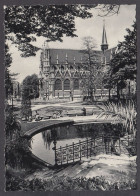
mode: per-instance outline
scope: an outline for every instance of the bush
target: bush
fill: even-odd
[[[70,191],[77,190],[75,191],[88,190],[93,190],[91,191],[100,190],[104,191],[113,190],[135,190],[136,188],[136,182],[132,180],[121,181],[113,183],[113,182],[106,181],[104,177],[95,177],[87,179],[88,178],[77,178],[73,179],[69,177],[62,177],[64,176],[59,177],[55,177],[51,179],[47,180],[44,180],[36,178],[31,180],[26,180],[19,177],[14,177],[10,175],[7,174],[6,177],[7,177],[6,184],[6,191],[18,191],[16,190],[25,191],[29,190],[32,191],[48,191],[46,190],[53,191]]]
[[[24,161],[24,158],[27,153],[30,153],[29,146],[30,148],[30,142],[26,139],[21,136],[23,135],[22,133],[21,126],[19,120],[18,122],[15,115],[14,115],[12,110],[7,105],[6,112],[6,124],[5,128],[6,134],[6,138],[5,155],[5,164],[10,166],[14,168],[22,168],[22,167],[26,161]]]

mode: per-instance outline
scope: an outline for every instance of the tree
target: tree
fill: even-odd
[[[32,117],[31,102],[30,98],[29,97],[25,99],[24,95],[22,98],[21,105],[21,114],[22,118],[25,118],[25,120],[29,120],[30,117]]]
[[[111,90],[113,87],[112,77],[111,76],[110,69],[104,74],[103,79],[104,87],[108,89],[109,91],[109,95],[108,93],[109,97],[109,102],[111,99],[111,93],[110,95]]]
[[[15,80],[15,76],[19,75],[16,73],[11,73],[9,69],[10,65],[11,67],[12,61],[12,57],[10,52],[9,54],[9,48],[8,44],[5,44],[5,91],[6,99],[12,98],[11,97],[13,94],[13,84]]]
[[[99,16],[103,17],[107,16],[111,16],[115,14],[118,14],[120,9],[120,5],[110,4],[112,5],[108,4],[102,4],[98,5],[99,6],[95,9],[99,9],[100,13],[99,11]]]
[[[6,138],[5,155],[5,161],[6,167],[8,164],[8,167],[5,168],[7,169],[10,165],[10,167],[15,168],[22,168],[27,160],[25,160],[25,156],[30,152],[29,148],[30,144],[29,140],[23,137],[24,134],[21,128],[21,124],[20,123],[17,119],[16,115],[14,114],[12,109],[7,105],[6,106],[5,113],[6,119],[5,126]]]
[[[128,34],[125,37],[124,35],[125,40],[124,41],[119,43],[118,46],[118,50],[116,54],[112,60],[111,61],[111,65],[113,65],[112,73],[114,78],[115,78],[115,74],[122,75],[124,80],[130,79],[131,80],[136,80],[136,56],[137,52],[136,47],[136,22],[134,22],[133,26],[132,24],[133,30],[127,29],[126,30]]]
[[[31,115],[32,117],[31,103],[31,99],[36,98],[39,96],[39,80],[36,74],[32,74],[34,75],[28,76],[23,80],[22,85],[22,102],[21,113],[22,117],[24,117],[27,121]]]
[[[6,98],[7,100],[9,96],[13,94],[13,89],[11,76],[9,70],[10,65],[11,67],[12,59],[11,54],[9,52],[9,48],[7,44],[5,46],[5,88]]]
[[[93,95],[95,94],[97,87],[101,86],[100,84],[102,83],[100,74],[101,72],[101,62],[98,60],[96,59],[100,56],[99,55],[94,49],[96,48],[96,44],[94,39],[93,38],[89,36],[90,37],[84,37],[83,40],[83,49],[84,47],[83,54],[84,54],[83,57],[84,70],[85,68],[88,72],[88,74],[86,78],[83,78],[82,82],[82,86],[83,90],[86,89],[88,89],[88,95],[91,99],[93,102]]]
[[[43,36],[49,41],[62,41],[63,35],[74,37],[77,34],[73,33],[76,31],[75,26],[75,17],[83,18],[83,19],[92,17],[92,13],[90,12],[92,8],[98,7],[98,5],[80,5],[53,5],[43,6],[39,5],[35,6],[9,6],[5,7],[5,40],[11,40],[18,48],[22,52],[21,56],[28,56],[35,55],[39,48],[34,46],[32,42],[35,42],[37,39],[37,37]],[[110,5],[105,8],[103,6],[99,6],[99,9],[104,11],[106,15],[105,11],[110,12],[118,13],[117,8],[119,9],[119,5],[113,5],[115,6]]]
[[[23,80],[22,85],[22,96],[26,97],[25,98],[25,99],[28,98],[32,99],[34,98],[38,98],[39,96],[39,80],[37,75],[36,74],[32,74],[34,75],[28,76]]]
[[[126,87],[127,80],[136,81],[136,71],[137,73],[136,66],[136,53],[137,55],[136,46],[136,23],[134,22],[133,26],[132,24],[133,30],[127,29],[126,30],[128,34],[124,36],[124,41],[119,43],[117,47],[117,51],[113,56],[112,60],[111,60],[109,69],[104,81],[106,85],[109,85],[111,89],[114,86],[118,87],[117,88],[117,92],[118,100],[120,96],[119,93],[120,90]],[[108,72],[110,74],[107,76]]]
[[[77,29],[75,29],[75,23],[74,21],[75,17],[85,18],[89,18],[93,15],[88,11],[93,7],[95,7],[95,5],[88,6],[84,5],[54,5],[42,6],[39,5],[35,6],[18,6],[6,7],[5,10],[5,33],[6,39],[10,39],[13,43],[17,44],[18,49],[22,51],[22,56],[26,56],[35,55],[36,51],[40,49],[32,45],[32,42],[36,41],[36,37],[40,37],[41,36],[45,37],[50,41],[55,41],[57,40],[62,41],[63,34],[64,35],[73,37],[77,35],[73,32]],[[14,36],[10,34],[12,34],[13,32]]]

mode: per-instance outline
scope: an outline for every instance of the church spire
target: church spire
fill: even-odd
[[[102,40],[101,49],[103,52],[104,54],[104,51],[108,49],[107,37],[106,34],[105,25],[105,21],[104,19],[103,29]]]

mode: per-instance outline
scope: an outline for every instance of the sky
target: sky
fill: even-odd
[[[103,23],[103,19],[105,19],[105,23],[107,38],[108,43],[110,48],[117,46],[118,42],[124,40],[124,36],[126,33],[126,28],[132,28],[133,21],[135,20],[136,14],[136,6],[134,5],[121,5],[119,12],[120,13],[109,17],[105,17],[105,18],[98,16],[98,10],[93,8],[92,10],[93,16],[93,17],[89,19],[84,19],[76,18],[75,21],[76,32],[75,33],[79,36],[74,38],[64,36],[63,41],[64,42],[57,42],[59,41],[49,43],[49,48],[61,48],[78,49],[82,49],[82,38],[88,36],[92,36],[96,42],[97,46],[96,50],[100,50],[100,47],[102,39]],[[35,57],[30,57],[24,58],[20,56],[20,53],[14,45],[10,45],[9,47],[12,55],[13,61],[11,66],[10,69],[12,73],[19,73],[19,74],[16,78],[18,82],[22,82],[24,78],[28,75],[36,74],[39,75],[40,55],[41,51],[38,51]],[[46,39],[42,37],[37,39],[37,41],[34,45],[39,47],[41,48],[45,40]]]

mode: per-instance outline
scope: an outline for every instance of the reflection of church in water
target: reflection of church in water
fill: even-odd
[[[40,82],[40,98],[47,97],[64,97],[62,98],[71,97],[82,97],[82,81],[85,78],[89,77],[89,71],[85,68],[84,55],[83,50],[65,49],[53,49],[49,48],[48,44],[45,42],[42,49],[40,62],[40,76],[39,74]],[[103,28],[102,42],[101,47],[101,51],[95,51],[96,55],[94,59],[95,63],[99,63],[103,66],[105,66],[109,63],[116,48],[108,49],[108,45],[107,40],[105,26]]]

